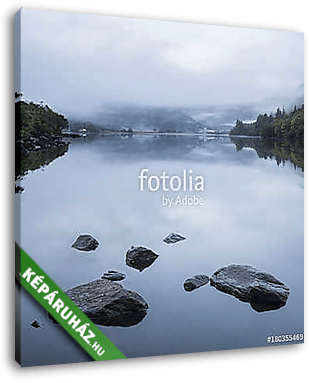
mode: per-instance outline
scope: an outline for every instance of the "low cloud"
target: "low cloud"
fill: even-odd
[[[213,104],[242,104],[260,102],[268,98],[276,99],[293,93],[304,80],[304,67],[303,34],[299,33],[169,22],[57,12],[26,10],[22,9],[22,40],[22,90],[27,98],[37,101],[44,100],[57,110],[69,115],[78,115],[89,116],[105,103],[131,103],[160,106],[175,106]]]

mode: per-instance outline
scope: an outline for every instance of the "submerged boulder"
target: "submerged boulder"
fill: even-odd
[[[135,292],[126,289],[121,285],[115,282],[105,279],[98,279],[82,285],[77,286],[65,291],[69,298],[96,324],[106,326],[114,326],[129,327],[138,324],[146,316],[149,306],[142,296]]]
[[[186,239],[186,238],[180,235],[181,234],[174,233],[170,233],[170,234],[166,236],[163,240],[166,244],[173,244]]]
[[[141,246],[137,247],[131,246],[131,248],[127,251],[126,256],[126,265],[133,268],[137,269],[141,272],[146,268],[152,265],[154,261],[160,256],[156,254],[151,250]]]
[[[106,272],[100,277],[103,279],[108,279],[114,281],[119,281],[125,279],[126,275],[125,274],[118,271],[110,270]]]
[[[99,246],[99,242],[89,234],[84,234],[86,235],[80,235],[72,245],[72,247],[80,251],[93,251]]]
[[[196,275],[192,277],[186,279],[183,285],[185,290],[185,291],[190,292],[202,286],[207,284],[209,281],[209,277],[206,275]]]
[[[254,310],[259,312],[279,309],[285,305],[289,295],[289,288],[271,274],[259,270],[248,265],[239,265],[234,264],[222,267],[215,272],[210,278],[210,284],[218,290],[234,296],[235,297],[244,302],[249,302]]]

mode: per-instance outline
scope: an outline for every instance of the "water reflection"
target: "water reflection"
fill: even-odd
[[[274,160],[258,156],[255,148],[237,150],[229,137],[141,135],[134,135],[125,139],[119,135],[101,136],[89,134],[86,138],[73,140],[66,155],[47,167],[44,172],[32,172],[22,180],[27,193],[22,193],[21,242],[24,248],[63,290],[98,278],[98,273],[107,270],[123,270],[126,253],[132,244],[140,244],[160,255],[152,262],[132,265],[127,263],[125,284],[128,289],[138,292],[150,304],[148,314],[139,325],[120,329],[112,326],[102,328],[103,333],[128,357],[169,354],[265,345],[265,336],[275,328],[277,333],[289,333],[303,327],[303,190],[300,186],[303,181],[303,174],[289,166],[278,168]],[[263,270],[270,270],[288,285],[292,293],[284,310],[271,310],[265,315],[258,315],[256,311],[266,308],[259,302],[252,302],[254,310],[225,294],[221,294],[209,285],[188,294],[181,285],[188,276],[211,273],[222,265],[231,263],[252,264]],[[192,169],[195,174],[203,175],[205,180],[204,205],[167,207],[162,205],[162,192],[140,192],[138,176],[142,168],[148,168],[151,174],[181,174],[184,169]],[[31,362],[38,364],[48,360],[65,348],[66,354],[60,360],[78,360],[80,354],[64,338],[57,326],[44,326],[44,331],[28,331],[29,325],[38,316],[28,301],[23,301],[23,329],[22,354],[31,356]],[[91,233],[101,244],[90,257],[78,257],[71,245],[80,233]],[[187,239],[176,244],[167,245],[162,240],[170,232],[183,234]],[[171,198],[183,193],[171,192]],[[36,346],[50,343],[50,348]],[[40,339],[33,338],[40,333]]]
[[[74,145],[78,146],[87,143],[91,143],[93,149],[100,151],[105,156],[115,157],[115,161],[121,161],[124,157],[127,160],[138,160],[141,158],[158,158],[165,159],[182,158],[191,159],[196,157],[201,154],[201,150],[207,150],[203,154],[208,163],[220,155],[222,159],[226,159],[230,161],[240,160],[233,151],[227,149],[230,142],[234,144],[237,152],[247,148],[254,149],[259,158],[268,159],[275,159],[278,165],[290,162],[296,167],[301,168],[304,172],[304,147],[302,142],[288,140],[280,141],[249,137],[221,136],[189,135],[172,134],[168,135],[160,134],[136,135],[124,133],[116,135],[101,136],[97,134],[90,134],[86,137],[74,140]],[[35,170],[48,165],[57,158],[63,156],[68,150],[69,144],[62,143],[61,145],[44,150],[40,150],[22,154],[18,147],[16,151],[16,179],[20,180],[28,171]],[[20,190],[21,186],[17,185],[16,191]]]
[[[93,149],[100,151],[105,156],[114,157],[114,161],[120,161],[124,158],[131,161],[143,159],[153,159],[157,158],[164,159],[180,159],[195,160],[198,156],[202,154],[207,162],[217,161],[218,156],[229,161],[235,161],[239,162],[240,158],[236,154],[246,148],[254,149],[258,157],[262,159],[275,159],[278,166],[287,162],[291,163],[296,167],[304,170],[304,147],[303,143],[299,141],[285,140],[281,141],[268,139],[222,135],[212,136],[208,135],[174,134],[162,134],[158,135],[154,134],[125,134],[101,136],[94,134],[90,134],[84,139],[75,140],[74,145],[84,145],[85,141],[92,144]],[[236,148],[236,153],[229,147],[232,142]]]
[[[285,306],[286,304],[286,302],[275,302],[259,300],[252,300],[249,302],[253,310],[257,311],[258,312],[263,312],[268,311],[277,310]]]
[[[57,158],[63,156],[68,150],[69,144],[62,143],[57,146],[53,147],[43,150],[39,150],[28,152],[23,152],[22,148],[17,145],[16,148],[15,171],[15,193],[23,191],[23,189],[20,184],[23,178],[29,171],[33,171],[48,165]]]
[[[278,167],[281,163],[284,165],[286,161],[291,162],[295,167],[301,168],[304,172],[304,147],[303,142],[290,140],[276,140],[245,137],[238,137],[232,136],[231,140],[235,145],[238,152],[244,148],[250,148],[254,149],[259,157],[265,159],[270,158],[270,159],[274,158],[276,160]]]

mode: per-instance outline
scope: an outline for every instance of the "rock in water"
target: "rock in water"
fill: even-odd
[[[138,293],[127,290],[121,285],[115,282],[105,279],[99,279],[70,289],[65,292],[72,301],[96,324],[106,326],[114,326],[129,327],[138,324],[146,315],[149,307],[146,301]]]
[[[209,281],[209,277],[206,275],[196,275],[194,276],[189,278],[185,280],[184,284],[183,284],[185,291],[190,292],[202,286],[207,284]]]
[[[103,279],[108,279],[114,281],[119,281],[125,279],[126,275],[123,273],[117,271],[111,270],[110,270],[106,272],[100,277]]]
[[[30,324],[33,328],[38,329],[42,327],[40,323],[36,320],[35,320]]]
[[[237,265],[233,264],[219,269],[210,277],[210,284],[220,291],[224,292],[233,296],[244,302],[249,302],[254,310],[259,312],[279,309],[285,305],[289,295],[289,288],[286,286],[272,275],[261,271],[248,265]]]
[[[180,241],[185,240],[186,238],[178,234],[174,233],[171,233],[163,239],[164,242],[168,244],[173,244]]]
[[[141,272],[146,268],[153,264],[153,262],[157,259],[159,255],[156,254],[151,250],[141,246],[137,247],[131,246],[131,248],[127,251],[126,256],[126,265],[133,268],[137,269]]]
[[[74,248],[81,251],[93,251],[99,246],[99,242],[89,234],[85,234],[87,235],[79,235],[79,236],[76,240],[72,246]]]

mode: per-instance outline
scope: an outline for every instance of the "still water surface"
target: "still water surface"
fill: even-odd
[[[106,270],[116,270],[126,273],[126,278],[121,283],[126,288],[140,293],[150,306],[147,316],[138,325],[128,328],[100,326],[101,330],[127,357],[137,357],[227,349],[265,346],[267,335],[303,333],[304,237],[303,226],[303,172],[288,162],[279,166],[275,160],[259,158],[254,149],[245,148],[237,152],[233,144],[227,136],[208,140],[192,136],[170,136],[94,137],[72,141],[66,155],[56,160],[45,168],[29,173],[22,182],[24,190],[21,197],[21,246],[63,290],[99,278]],[[287,305],[278,310],[259,313],[254,311],[248,303],[244,303],[207,285],[189,293],[183,289],[183,280],[196,274],[210,275],[220,267],[232,263],[247,264],[272,274],[291,288]],[[60,327],[50,322],[43,310],[23,290],[22,295],[21,352],[22,366],[87,361],[91,360]],[[138,174],[143,167],[149,169],[149,173],[159,175],[164,171],[170,175],[181,175],[183,169],[192,170],[195,175],[203,175],[205,182],[205,192],[140,192]],[[149,267],[141,272],[125,265],[125,253],[132,245],[148,247],[161,256]],[[203,206],[165,207],[161,204],[162,194],[172,197],[194,194],[204,198]],[[88,253],[79,252],[71,247],[78,234],[92,234],[101,243],[96,251]],[[161,240],[171,232],[179,233],[188,239],[173,245],[167,245]],[[35,319],[43,326],[37,330],[29,325]]]

